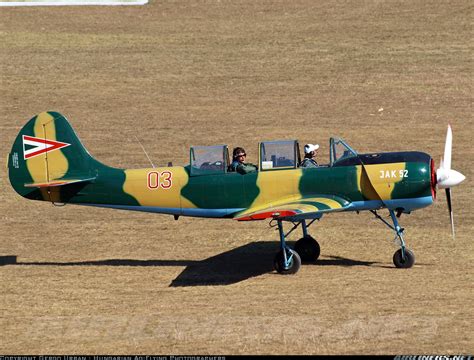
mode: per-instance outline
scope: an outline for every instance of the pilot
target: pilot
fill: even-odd
[[[244,149],[241,147],[237,147],[233,149],[233,160],[230,166],[229,167],[229,171],[235,172],[235,171],[241,174],[245,174],[255,172],[258,170],[257,166],[251,163],[246,163],[245,161],[246,157],[246,153]]]
[[[304,147],[305,156],[302,162],[301,161],[300,167],[306,168],[317,167],[319,166],[315,160],[319,146],[318,144],[306,144]]]

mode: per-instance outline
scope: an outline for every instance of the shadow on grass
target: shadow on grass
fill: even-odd
[[[278,249],[279,242],[254,242],[216,255],[206,259],[198,261],[188,260],[146,260],[124,259],[114,259],[91,261],[57,262],[18,262],[16,256],[0,256],[0,265],[35,266],[129,266],[145,267],[150,266],[155,267],[178,266],[185,267],[181,274],[171,282],[170,286],[174,287],[185,286],[226,285],[232,284],[273,271],[273,258]]]
[[[170,287],[218,285],[227,285],[237,283],[273,271],[273,259],[279,247],[279,242],[271,241],[259,241],[245,245],[200,261],[186,260],[151,260],[117,259],[66,262],[18,262],[16,256],[0,256],[0,265],[35,266],[88,266],[149,267],[183,266],[186,268],[171,282]],[[337,256],[324,256],[310,266],[335,266],[350,267],[354,266],[379,267],[391,267],[375,262],[354,260]],[[293,245],[292,241],[287,244]]]
[[[306,265],[325,266],[341,266],[345,267],[362,266],[371,266],[381,264],[377,262],[355,260],[338,256],[333,256],[329,255],[324,259],[319,259],[313,263],[302,263]]]

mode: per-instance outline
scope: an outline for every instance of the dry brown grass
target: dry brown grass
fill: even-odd
[[[418,262],[411,270],[395,270],[390,260],[395,249],[390,231],[366,214],[344,214],[324,217],[312,231],[322,244],[320,265],[305,265],[296,276],[279,276],[270,269],[278,235],[263,223],[248,224],[198,219],[173,221],[171,217],[69,206],[60,208],[19,198],[10,187],[5,171],[1,171],[0,212],[0,255],[16,255],[18,264],[1,266],[1,318],[0,353],[219,353],[230,354],[473,353],[473,200],[472,33],[472,5],[469,1],[429,2],[363,1],[318,2],[302,1],[167,2],[153,1],[146,7],[5,8],[0,10],[1,102],[0,155],[5,156],[22,124],[39,111],[58,110],[67,116],[92,154],[112,166],[147,167],[147,162],[133,136],[136,132],[157,164],[185,163],[189,145],[221,143],[244,146],[253,155],[260,139],[299,138],[301,142],[319,142],[326,154],[328,136],[339,135],[360,151],[422,150],[439,160],[443,150],[447,121],[454,129],[454,167],[467,175],[467,181],[453,192],[458,237],[451,241],[444,193],[433,207],[402,217],[409,245],[415,252]]]

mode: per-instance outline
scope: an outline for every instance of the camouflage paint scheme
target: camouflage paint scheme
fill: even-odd
[[[223,218],[232,218],[238,220],[260,220],[268,218],[291,220],[318,218],[328,212],[378,209],[383,207],[408,212],[430,205],[434,200],[433,165],[431,157],[425,153],[413,152],[363,154],[356,157],[335,162],[332,166],[305,169],[299,168],[264,171],[243,175],[236,173],[190,176],[190,168],[178,166],[141,169],[118,169],[107,166],[94,159],[83,146],[65,117],[56,112],[44,112],[31,119],[18,134],[8,158],[8,165],[10,182],[17,193],[28,199],[77,204],[187,216]]]

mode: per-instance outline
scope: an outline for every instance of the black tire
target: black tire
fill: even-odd
[[[289,265],[286,269],[285,267],[285,263],[284,259],[283,250],[280,250],[276,255],[274,261],[274,267],[277,272],[284,275],[293,274],[297,273],[301,265],[301,261],[300,257],[296,251],[290,249],[286,249],[287,257],[293,255]]]
[[[405,249],[405,260],[404,258],[403,260],[401,248],[394,253],[393,260],[394,265],[398,268],[410,268],[414,265],[415,261],[415,256],[413,252],[411,250]]]
[[[300,239],[296,242],[294,247],[295,251],[299,254],[302,261],[305,262],[315,262],[319,258],[320,254],[320,246],[318,242],[311,236],[307,236]]]

